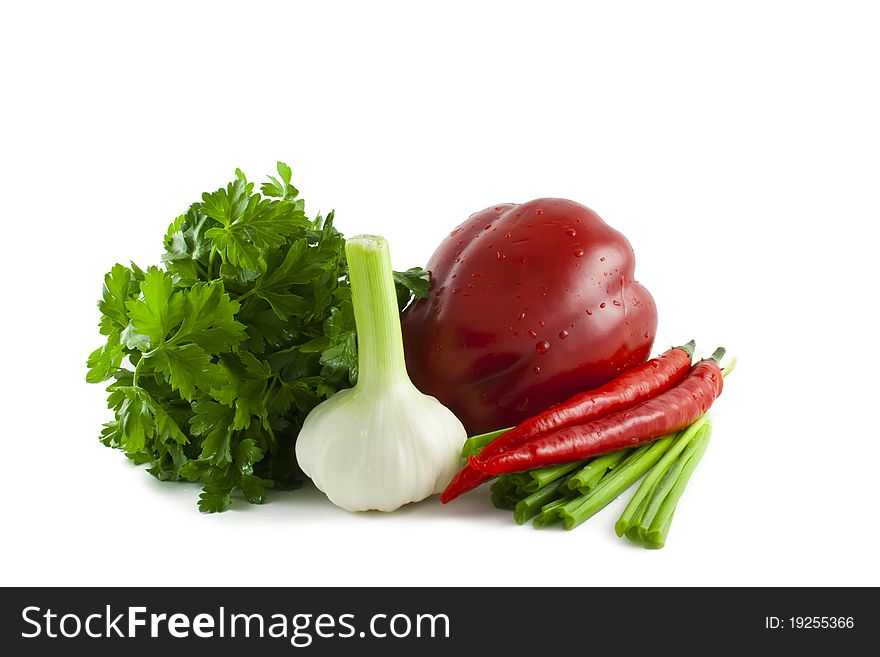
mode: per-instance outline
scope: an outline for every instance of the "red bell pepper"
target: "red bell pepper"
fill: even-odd
[[[634,279],[634,255],[628,240],[587,207],[565,199],[542,198],[520,205],[496,205],[474,214],[443,241],[427,264],[433,278],[429,298],[415,300],[403,313],[402,320],[407,366],[411,379],[420,390],[434,396],[455,413],[471,435],[513,425],[581,391],[597,387],[648,358],[656,332],[657,311],[650,293]]]

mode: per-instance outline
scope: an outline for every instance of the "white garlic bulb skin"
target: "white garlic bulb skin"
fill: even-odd
[[[391,512],[410,502],[417,502],[442,491],[461,466],[460,450],[467,434],[460,421],[435,398],[422,394],[408,381],[403,381],[377,395],[368,388],[356,387],[341,391],[315,408],[307,418],[297,440],[296,455],[301,469],[334,504],[350,511],[376,510]]]

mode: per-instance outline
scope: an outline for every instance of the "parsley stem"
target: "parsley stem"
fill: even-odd
[[[211,280],[209,273],[197,260],[193,259],[192,261],[204,280]]]
[[[278,385],[283,385],[279,373],[275,373],[267,380],[266,384],[265,391],[262,397],[262,403],[264,407],[268,406],[270,398]]]
[[[271,444],[273,448],[277,446],[277,438],[275,433],[271,425],[271,423],[267,420],[264,425],[264,427],[269,435]]]
[[[146,357],[144,354],[138,361],[135,367],[132,380],[132,386],[137,388],[138,384],[138,380],[141,368],[142,365]]]
[[[246,299],[258,291],[259,287],[255,286],[244,293],[236,297],[236,301],[240,303],[245,299]]]
[[[138,380],[142,364],[148,359],[157,353],[165,343],[163,343],[149,351],[142,354],[135,367],[133,375],[132,386],[136,388],[138,384]]]

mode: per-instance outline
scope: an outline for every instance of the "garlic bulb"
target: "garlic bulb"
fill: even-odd
[[[333,503],[350,511],[380,510],[392,511],[407,503],[421,500],[442,490],[460,467],[460,449],[467,435],[460,421],[434,398],[420,393],[411,382],[406,371],[399,315],[387,242],[379,236],[363,235],[346,240],[346,248],[358,341],[358,382],[353,388],[341,391],[312,410],[305,421],[296,443],[296,455],[300,468]]]

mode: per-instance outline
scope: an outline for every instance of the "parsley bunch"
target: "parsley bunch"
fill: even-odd
[[[205,195],[170,225],[164,240],[163,268],[115,265],[105,278],[100,302],[100,331],[107,341],[89,356],[87,382],[110,381],[108,403],[115,416],[102,430],[101,443],[121,450],[137,464],[149,464],[148,472],[161,480],[202,482],[199,510],[215,513],[227,509],[236,490],[250,503],[263,503],[268,487],[295,488],[303,481],[294,456],[295,439],[309,410],[338,390],[355,384],[357,377],[357,345],[343,237],[333,226],[333,214],[309,220],[291,180],[291,169],[282,163],[257,193],[240,170],[226,187]],[[401,308],[415,295],[427,296],[427,271],[416,268],[394,274]]]

